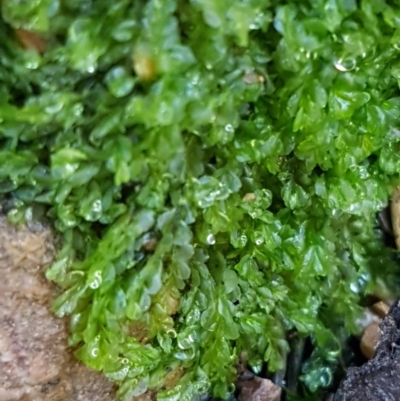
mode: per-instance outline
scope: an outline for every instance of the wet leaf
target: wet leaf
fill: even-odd
[[[375,231],[375,214],[386,205],[392,189],[399,185],[400,80],[399,47],[400,12],[390,2],[343,0],[289,1],[165,0],[99,2],[38,0],[27,2],[3,0],[0,22],[0,190],[3,210],[13,222],[32,221],[38,206],[60,236],[61,251],[46,276],[63,290],[53,307],[57,315],[71,317],[71,344],[78,348],[77,357],[94,369],[100,370],[119,385],[119,397],[126,399],[163,388],[167,370],[185,367],[170,389],[159,391],[159,400],[192,400],[207,392],[225,398],[235,382],[237,356],[246,351],[253,371],[282,369],[288,352],[287,329],[311,337],[316,350],[303,370],[304,385],[318,395],[329,383],[337,359],[342,327],[353,331],[359,298],[381,281],[398,293],[395,263]]]

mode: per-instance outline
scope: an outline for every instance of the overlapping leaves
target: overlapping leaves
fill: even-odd
[[[127,399],[155,388],[160,400],[189,400],[206,390],[224,398],[233,387],[237,357],[245,350],[255,372],[266,362],[271,371],[283,368],[288,349],[285,333],[293,329],[301,336],[311,335],[329,366],[334,358],[337,329],[327,315],[343,320],[347,329],[353,329],[359,294],[373,289],[377,278],[389,279],[394,269],[373,228],[374,215],[387,201],[391,188],[398,183],[399,161],[398,151],[400,106],[398,95],[399,65],[399,20],[396,2],[367,0],[270,1],[191,1],[164,0],[99,2],[85,1],[36,1],[28,6],[14,0],[2,3],[0,78],[0,139],[0,188],[11,220],[51,218],[63,240],[62,250],[46,275],[65,290],[53,305],[58,316],[70,315],[71,341],[79,358],[118,383],[120,396]],[[12,29],[38,32],[45,38],[49,49],[43,54],[18,48]],[[322,368],[314,357],[305,369],[305,383],[313,390],[324,384],[315,379]]]

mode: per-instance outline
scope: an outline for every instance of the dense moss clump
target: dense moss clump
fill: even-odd
[[[71,342],[79,359],[118,383],[120,396],[127,399],[154,388],[160,400],[191,400],[195,394],[209,391],[224,398],[235,382],[237,356],[245,350],[255,372],[266,362],[270,372],[281,368],[289,348],[285,333],[291,330],[311,338],[317,348],[304,370],[304,381],[311,391],[329,382],[330,367],[337,360],[340,327],[352,332],[360,295],[376,288],[377,280],[391,278],[395,268],[374,229],[375,213],[387,203],[391,189],[398,183],[400,124],[400,2],[395,0],[189,0],[96,0],[3,0],[0,30],[0,188],[9,217],[15,222],[49,217],[62,237],[62,249],[46,276],[65,290],[53,306],[59,316],[70,315]]]

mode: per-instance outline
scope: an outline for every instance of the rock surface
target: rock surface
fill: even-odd
[[[238,384],[239,393],[238,397],[238,401],[278,401],[281,399],[282,389],[271,381],[270,380],[258,377],[253,377],[252,379],[248,380],[239,381]]]
[[[382,321],[380,325],[380,336],[375,353],[374,358],[369,361],[360,367],[349,368],[345,379],[339,388],[335,396],[334,401],[393,401],[400,400],[400,301],[396,301],[391,307],[388,314]]]
[[[54,248],[50,230],[35,226],[35,233],[26,227],[16,228],[8,224],[4,216],[0,216],[0,336],[0,401],[109,401],[116,400],[112,384],[101,374],[90,370],[75,360],[67,344],[67,323],[53,316],[49,306],[56,295],[56,288],[44,278],[44,271],[51,262],[54,254]]]

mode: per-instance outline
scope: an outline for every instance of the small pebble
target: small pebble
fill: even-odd
[[[238,401],[280,401],[282,392],[282,390],[279,386],[275,385],[272,381],[258,377],[256,377],[252,380],[244,381],[238,383],[239,393],[238,397]]]
[[[369,359],[372,359],[374,355],[376,345],[379,339],[379,325],[377,322],[373,322],[365,329],[361,339],[360,346],[362,352],[365,357]]]
[[[385,302],[381,301],[377,302],[378,303],[373,304],[371,308],[373,312],[377,314],[378,316],[382,318],[387,315],[389,311],[389,307]]]

